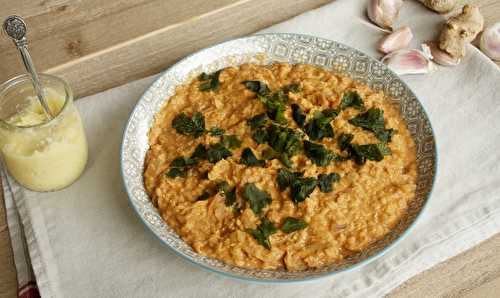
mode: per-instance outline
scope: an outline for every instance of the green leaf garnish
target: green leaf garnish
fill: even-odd
[[[170,164],[171,167],[185,167],[194,165],[198,162],[195,159],[183,157],[178,157],[174,159]]]
[[[343,95],[341,102],[340,109],[343,110],[347,108],[352,107],[359,110],[364,110],[364,104],[363,100],[359,94],[355,91],[349,91]]]
[[[225,181],[220,181],[216,186],[216,190],[221,193],[225,198],[224,202],[227,207],[232,206],[236,201],[236,187],[230,188],[228,183]]]
[[[184,112],[179,113],[172,121],[172,127],[179,133],[185,135],[190,135],[196,138],[202,135],[205,131],[205,124],[203,115],[199,112],[193,113],[192,117],[187,116]]]
[[[334,153],[330,150],[327,149],[321,144],[314,143],[306,140],[305,142],[304,140],[304,150],[307,157],[314,163],[319,166],[327,166],[335,157]]]
[[[301,148],[300,135],[298,132],[290,128],[285,127],[272,124],[267,128],[268,134],[268,143],[273,150],[279,153],[283,153],[288,155],[288,157],[294,156],[295,154],[299,152]]]
[[[336,173],[332,173],[328,174],[320,174],[318,177],[318,185],[321,192],[326,193],[333,191],[333,187],[332,185],[334,182],[338,182],[340,179],[340,175]]]
[[[247,147],[248,148],[243,149],[240,161],[240,163],[251,167],[264,167],[265,163],[265,161],[264,160],[260,160],[256,157],[251,149]]]
[[[272,93],[269,88],[265,83],[258,81],[244,81],[242,82],[247,89],[257,94],[257,98],[263,103],[266,108],[268,117],[273,120],[277,122],[282,124],[286,124],[287,120],[284,114],[286,108],[286,104],[288,100],[287,94],[282,90]]]
[[[364,113],[357,116],[349,120],[351,124],[362,128],[369,131],[373,132],[377,138],[381,141],[385,143],[390,142],[393,135],[395,131],[392,129],[386,129],[384,119],[384,111],[381,109],[375,108],[371,108]]]
[[[368,160],[375,161],[379,161],[383,160],[384,156],[392,154],[389,148],[383,143],[376,144],[371,144],[359,145],[351,144],[351,154],[353,158],[356,163],[362,165]]]
[[[231,151],[227,149],[224,145],[220,143],[218,143],[210,145],[207,151],[207,157],[208,161],[212,163],[216,163],[221,160],[231,156],[232,155]]]
[[[253,134],[252,135],[252,139],[258,144],[262,144],[267,142],[268,140],[268,134],[266,129],[264,128],[260,128],[256,130],[255,130]]]
[[[255,131],[252,137],[258,144],[267,143],[274,150],[266,152],[266,157],[263,158],[267,160],[273,158],[277,158],[286,166],[290,167],[293,165],[289,158],[294,155],[301,149],[300,134],[292,129],[274,124],[272,124],[265,128],[261,127]]]
[[[281,227],[281,230],[286,233],[290,233],[296,231],[301,230],[307,227],[308,225],[306,222],[301,219],[290,217],[286,217]]]
[[[260,114],[259,114],[247,120],[247,124],[252,128],[250,129],[256,129],[265,125],[268,119],[267,115],[264,113]]]
[[[354,134],[342,133],[338,138],[337,140],[339,148],[343,151],[347,149],[349,146],[354,137]]]
[[[235,149],[241,146],[241,142],[236,135],[225,135],[223,136],[222,137],[222,145],[229,148],[230,149]]]
[[[222,70],[219,70],[211,74],[202,73],[198,78],[198,79],[203,82],[199,85],[199,90],[203,92],[209,91],[211,90],[215,91],[219,88],[220,84],[219,77]]]
[[[307,177],[303,178],[295,178],[290,186],[291,188],[291,197],[293,202],[298,203],[304,201],[314,190],[317,185],[317,181],[318,180],[313,177]]]
[[[242,84],[244,84],[247,89],[259,95],[264,96],[268,95],[270,93],[270,89],[269,88],[265,83],[258,81],[246,80],[248,81],[243,81]]]
[[[225,130],[221,128],[216,127],[212,127],[209,131],[210,135],[213,136],[220,136],[224,134]]]
[[[313,117],[305,126],[304,130],[311,140],[321,140],[325,137],[333,137],[334,133],[333,128],[330,123],[338,114],[337,110],[331,109],[327,109],[320,112],[315,112]]]
[[[170,168],[166,175],[171,178],[181,177],[185,177],[187,174],[187,173],[186,169],[182,168]]]
[[[288,99],[286,95],[281,91],[277,92],[267,96],[258,95],[259,100],[263,103],[266,108],[268,117],[273,120],[281,124],[286,124],[287,120],[285,116],[286,106],[286,102]]]
[[[293,119],[300,128],[303,128],[305,123],[306,118],[306,114],[304,112],[300,107],[300,106],[296,104],[293,104],[291,105],[292,109],[292,117]]]
[[[180,157],[176,157],[170,164],[170,168],[168,172],[166,174],[167,176],[173,178],[180,177],[184,177],[187,175],[187,171],[193,166],[197,164],[198,160],[194,158]]]
[[[243,194],[242,192],[243,197],[249,204],[251,208],[255,215],[260,216],[262,212],[263,208],[264,208],[271,203],[271,199],[270,195],[266,192],[259,189],[256,185],[252,183],[248,183],[243,186]]]
[[[191,156],[192,159],[203,160],[203,159],[207,159],[207,148],[202,144],[198,144]]]
[[[284,190],[292,184],[295,180],[295,179],[299,178],[303,176],[303,172],[291,172],[286,169],[279,169],[277,177],[277,183],[279,187],[282,192]]]
[[[278,230],[274,225],[272,222],[265,218],[264,218],[259,226],[255,229],[247,229],[248,233],[253,236],[253,238],[257,240],[257,242],[263,246],[268,249],[271,249],[271,245],[269,240],[269,236],[277,232]]]
[[[344,151],[345,149],[348,153],[348,158],[354,160],[356,164],[362,165],[367,161],[365,160],[379,161],[383,160],[384,156],[392,154],[391,151],[387,144],[382,142],[377,144],[368,144],[362,145],[352,144],[351,142],[353,138],[352,134],[343,134],[338,138],[339,147]]]
[[[283,87],[282,88],[282,89],[284,93],[298,93],[300,90],[300,85],[298,83],[294,83],[287,85]]]

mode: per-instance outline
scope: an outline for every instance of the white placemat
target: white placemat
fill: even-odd
[[[453,68],[442,68],[430,75],[403,77],[419,97],[428,113],[436,134],[439,157],[438,175],[431,201],[412,232],[396,246],[370,264],[346,273],[304,284],[272,285],[251,284],[229,279],[203,271],[176,256],[144,228],[129,205],[122,184],[119,167],[119,149],[123,130],[128,116],[137,100],[154,78],[146,78],[78,101],[77,105],[82,114],[89,140],[90,158],[87,168],[81,179],[67,189],[53,193],[34,193],[20,189],[13,181],[9,181],[25,230],[34,270],[42,297],[286,297],[381,296],[416,274],[469,248],[500,231],[500,104],[500,73],[499,68],[473,47],[469,47],[469,54],[462,64]],[[382,35],[356,21],[364,15],[365,1],[339,0],[331,4],[304,14],[265,30],[265,32],[291,32],[311,34],[347,43],[375,57],[374,44]],[[399,23],[411,25],[416,36],[415,44],[432,36],[441,18],[412,1],[406,1]]]

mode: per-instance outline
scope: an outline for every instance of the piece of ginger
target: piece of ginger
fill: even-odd
[[[417,0],[420,2],[430,9],[435,11],[439,13],[447,13],[451,11],[456,7],[459,2],[462,2],[459,0]]]
[[[483,29],[484,23],[484,19],[480,12],[478,7],[471,5],[465,5],[462,9],[461,13],[447,20],[441,32],[439,40],[439,48],[449,54],[454,58],[461,58],[465,56],[466,50],[466,45],[472,42]]]

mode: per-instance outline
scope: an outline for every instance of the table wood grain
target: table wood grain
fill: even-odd
[[[275,0],[271,2],[262,0],[213,0],[209,1],[195,0],[190,1],[176,0],[116,0],[112,1],[96,0],[0,0],[0,19],[11,14],[19,14],[27,18],[30,31],[31,48],[40,69],[63,76],[77,87],[76,94],[80,96],[91,94],[158,72],[188,53],[222,40],[247,34],[328,2],[328,0]],[[389,294],[388,297],[499,297],[500,286],[500,233],[479,245],[424,272],[409,280]],[[9,239],[2,195],[0,191],[0,297],[16,297],[17,282]],[[0,38],[0,82],[20,71],[21,65],[12,46],[4,38]],[[480,7],[488,25],[500,21],[500,0],[474,0],[470,2]],[[133,58],[139,47],[146,44],[152,52],[145,57]],[[266,2],[266,13],[258,9]],[[107,73],[102,69],[111,69]],[[147,15],[147,21],[142,20]]]

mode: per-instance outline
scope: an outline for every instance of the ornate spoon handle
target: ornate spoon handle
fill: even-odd
[[[21,55],[23,63],[25,67],[27,72],[30,74],[32,83],[37,96],[40,103],[43,108],[45,113],[50,120],[54,117],[48,105],[35,67],[30,55],[28,51],[27,44],[26,34],[27,28],[26,24],[22,18],[18,16],[9,16],[4,22],[3,27],[5,31],[13,40]]]

